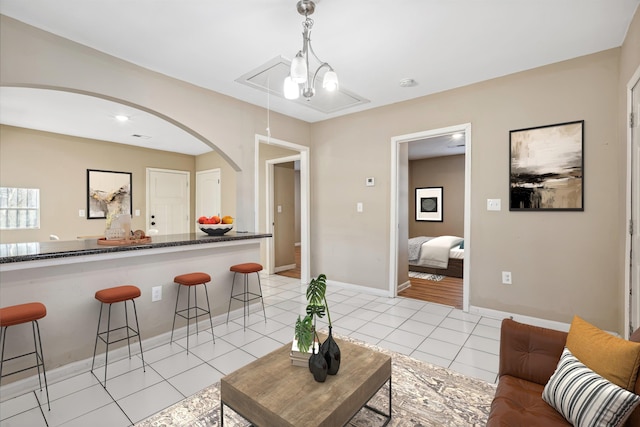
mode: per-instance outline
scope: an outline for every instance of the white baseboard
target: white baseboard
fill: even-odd
[[[296,268],[296,264],[291,264],[289,265],[279,266],[274,268],[274,272],[277,273],[283,271],[290,270]]]
[[[330,280],[326,280],[327,287],[331,287],[344,289],[360,293],[368,294],[385,297],[389,297],[389,293],[387,289],[376,289],[354,284],[347,283]]]
[[[516,321],[536,326],[568,332],[571,324],[549,320],[502,311],[474,306],[470,306],[469,311],[471,313],[491,318],[498,319],[511,318]]]
[[[397,292],[399,293],[405,290],[410,288],[411,286],[411,284],[409,280],[405,282],[399,285],[398,284]]]
[[[93,356],[86,359],[66,364],[56,368],[46,370],[48,386],[91,370]],[[0,394],[4,400],[21,395],[33,390],[39,389],[39,383],[37,373],[29,377],[15,381],[0,387]],[[143,351],[169,343],[171,338],[171,330],[159,335],[147,338],[142,341]],[[109,351],[109,364],[129,357],[127,346]],[[100,369],[104,364],[104,346],[99,346],[98,350],[103,352],[96,356],[95,366]],[[223,313],[212,318],[214,327],[226,323],[227,314]],[[174,341],[186,337],[186,323],[184,327],[174,329]],[[243,307],[231,311],[229,316],[230,320],[243,317]],[[259,311],[262,315],[262,306],[259,301],[249,305],[250,313]],[[203,331],[210,328],[209,319],[198,321],[198,328]],[[131,344],[132,355],[139,355],[139,346],[136,339]],[[189,327],[193,332],[194,323]]]

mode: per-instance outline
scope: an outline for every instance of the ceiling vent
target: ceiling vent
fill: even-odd
[[[290,67],[290,61],[280,56],[279,56],[240,77],[235,81],[246,85],[277,96],[284,99],[283,88],[285,78],[289,75]],[[308,99],[303,97],[296,100],[287,100],[287,102],[293,102],[316,110],[328,114],[370,102],[368,100],[353,93],[345,89],[341,85],[337,91],[331,92],[324,91],[321,87],[322,75],[318,75],[317,80],[318,84],[316,86],[318,89],[313,97]]]

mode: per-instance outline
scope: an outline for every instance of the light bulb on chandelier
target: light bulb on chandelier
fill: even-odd
[[[315,95],[315,82],[321,70],[328,69],[324,74],[322,88],[330,92],[338,90],[339,86],[337,74],[329,64],[319,59],[313,50],[311,44],[310,33],[314,22],[309,16],[315,11],[315,3],[310,0],[300,0],[297,4],[297,11],[306,18],[303,24],[303,47],[296,55],[291,63],[290,74],[285,78],[283,90],[286,99],[298,99],[301,93],[305,98],[309,99]],[[312,76],[310,66],[310,54],[320,64]]]

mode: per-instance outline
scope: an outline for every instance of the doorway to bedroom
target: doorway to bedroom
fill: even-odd
[[[391,282],[395,277],[395,295],[418,299],[468,310],[468,285],[467,281],[469,252],[467,239],[469,234],[469,211],[470,125],[461,125],[397,137],[392,140],[392,149],[396,154],[394,175],[397,181],[391,186],[397,190],[391,197],[397,201],[395,211],[397,227],[392,227],[392,243],[395,242],[395,256],[393,260]]]

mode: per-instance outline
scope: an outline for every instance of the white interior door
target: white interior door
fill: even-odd
[[[190,229],[190,198],[189,189],[190,173],[185,171],[178,171],[147,168],[147,229],[152,234],[159,234],[163,235],[189,233]]]
[[[222,212],[221,203],[221,169],[213,169],[209,170],[196,172],[196,206],[195,215],[196,219],[202,216],[210,217],[215,215],[220,216]]]
[[[631,216],[632,226],[629,227],[634,231],[631,235],[631,291],[631,330],[630,332],[640,327],[640,128],[639,124],[640,120],[640,78],[636,80],[631,92],[631,99],[632,119],[630,124],[631,140],[631,179],[630,183],[631,203]]]

